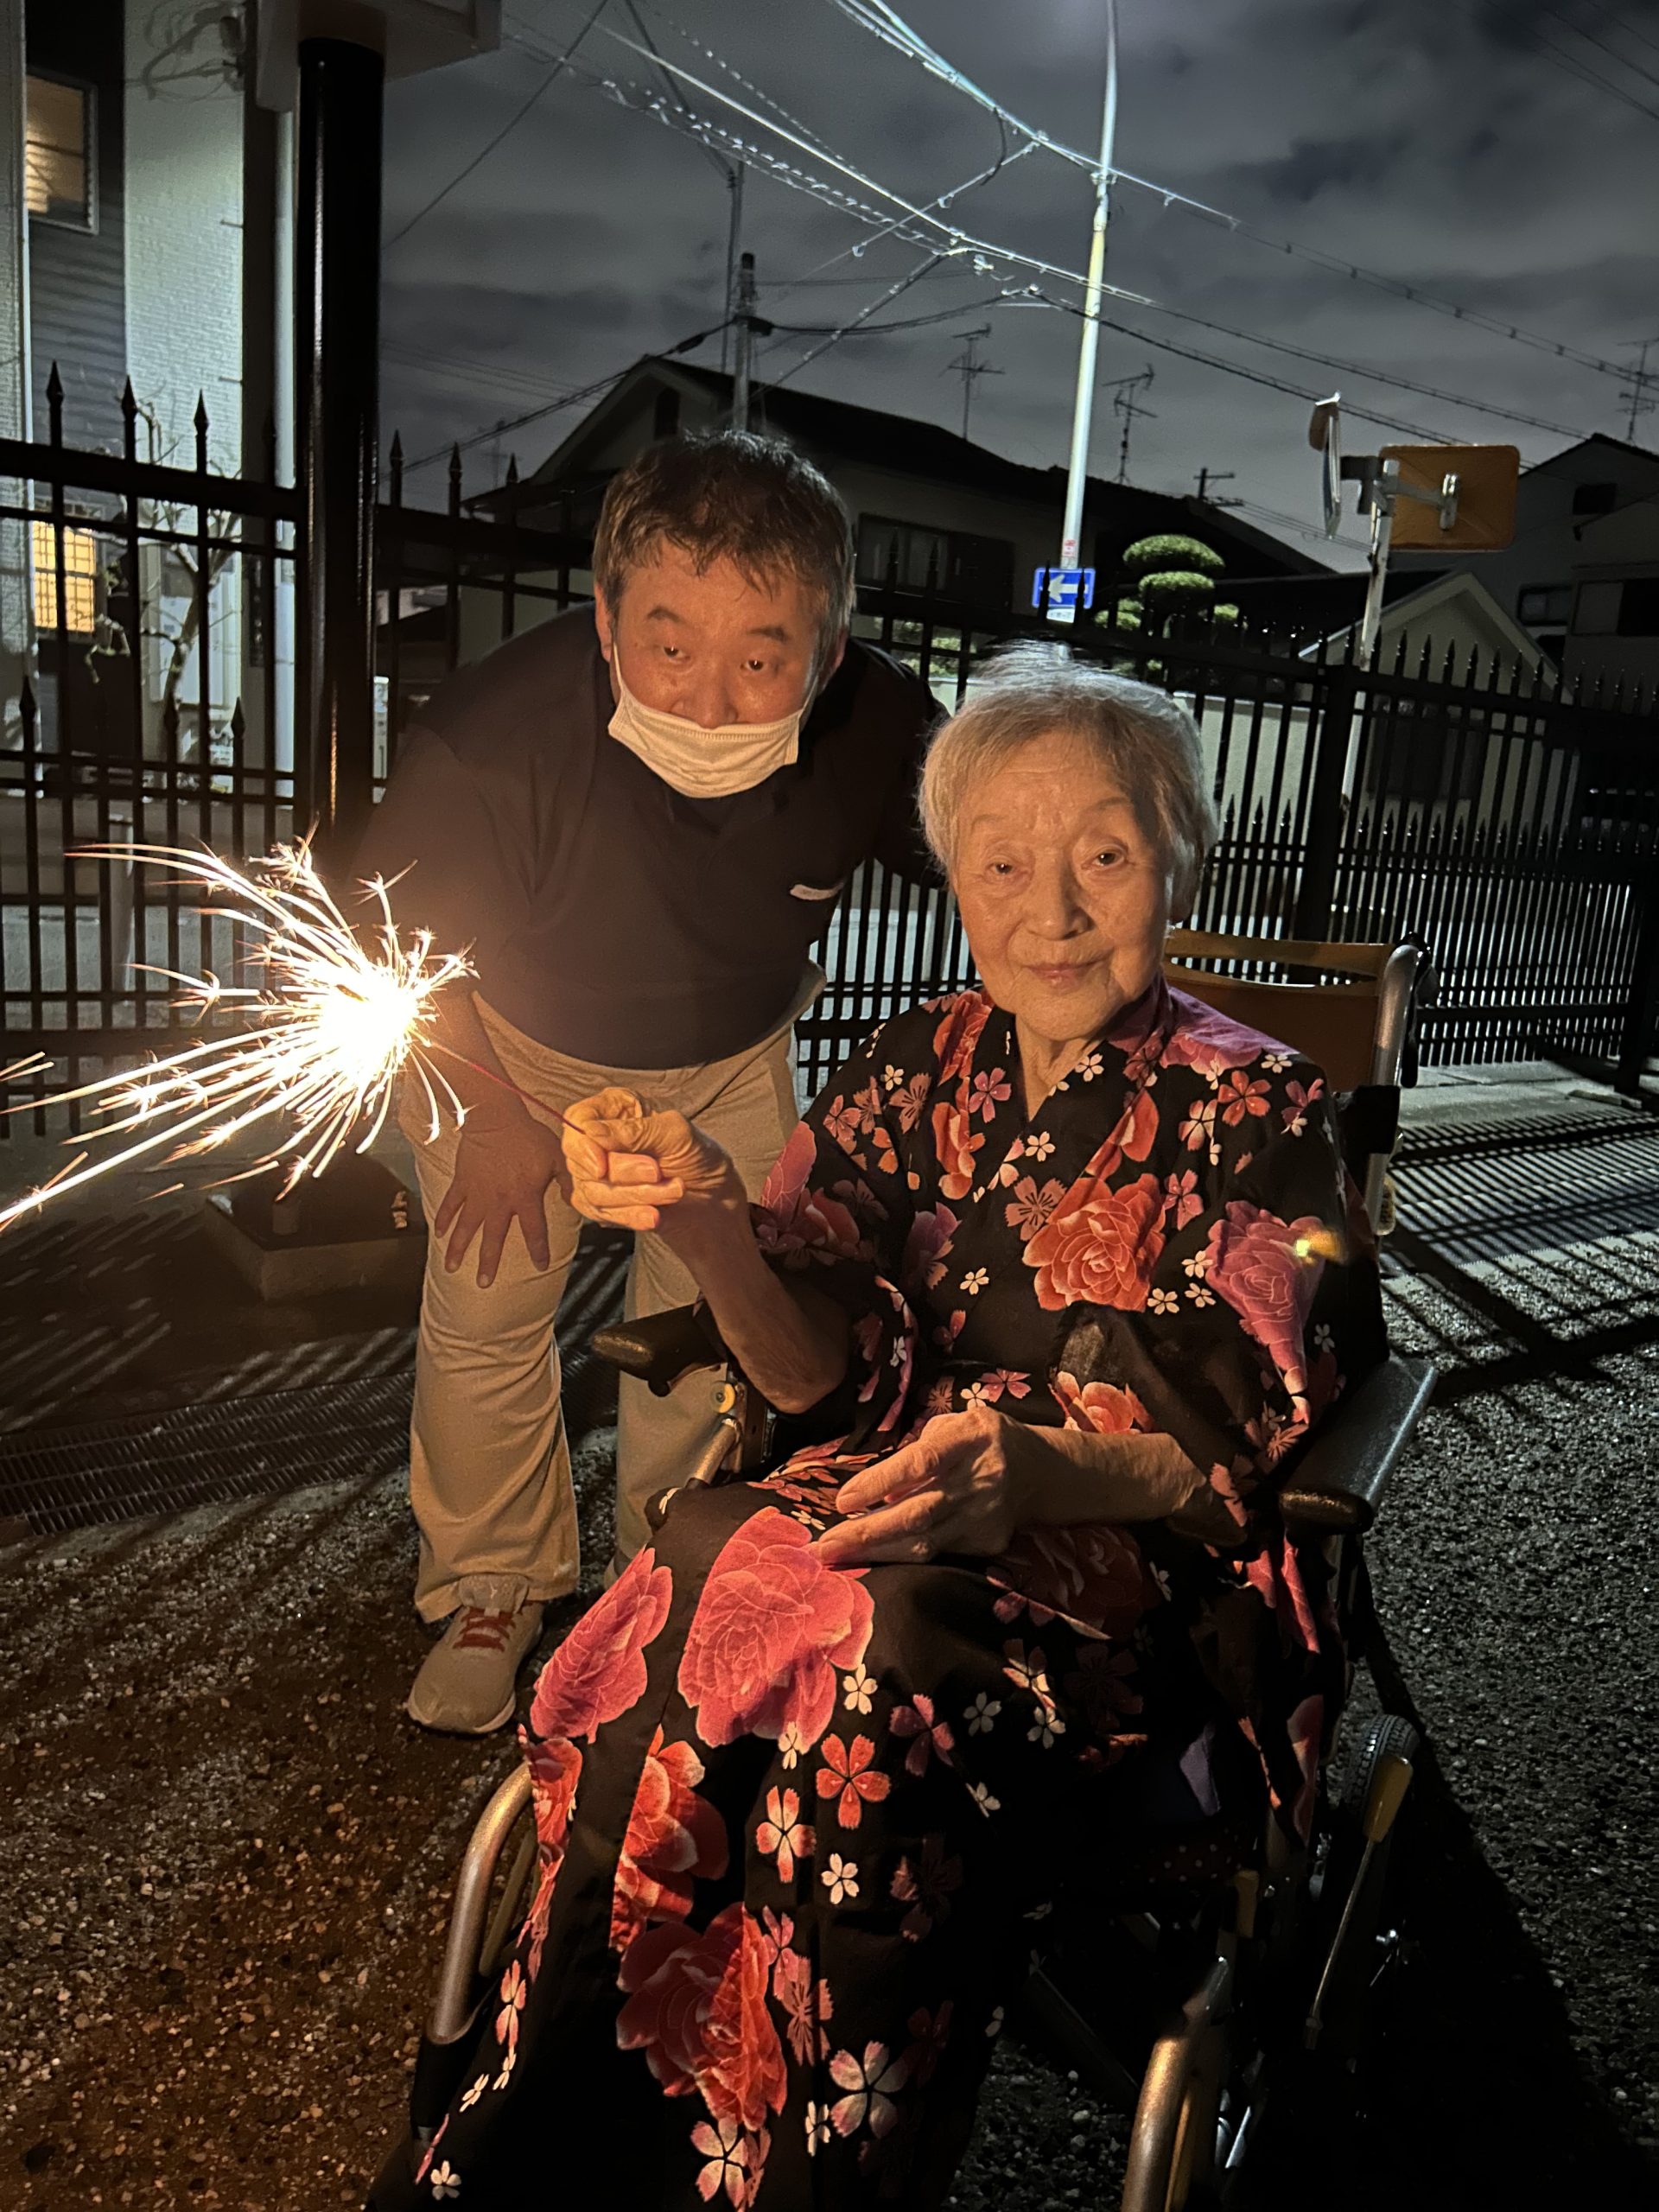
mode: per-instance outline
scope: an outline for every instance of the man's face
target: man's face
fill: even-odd
[[[619,657],[630,691],[647,708],[679,715],[706,728],[776,721],[803,706],[839,662],[844,639],[820,666],[821,632],[817,606],[799,581],[786,573],[753,582],[727,559],[699,570],[686,550],[664,541],[649,559],[630,569],[618,603],[596,592],[595,624],[615,698]]]

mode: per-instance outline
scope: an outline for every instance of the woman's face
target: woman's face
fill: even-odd
[[[1147,988],[1159,969],[1169,921],[1169,883],[1166,864],[1130,798],[1084,741],[1064,733],[1035,740],[966,794],[958,824],[952,881],[973,952],[989,996],[1039,1039],[1078,1042],[1096,1033]]]

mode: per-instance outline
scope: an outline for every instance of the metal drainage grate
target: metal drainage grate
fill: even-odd
[[[0,1522],[12,1523],[10,1533],[44,1535],[145,1515],[178,1512],[204,1504],[286,1492],[309,1484],[388,1474],[407,1460],[411,1377],[407,1374],[217,1402],[78,1428],[35,1432],[0,1442]]]

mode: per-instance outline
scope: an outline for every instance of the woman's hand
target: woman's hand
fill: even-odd
[[[1033,1456],[1043,1449],[1040,1437],[1029,1427],[980,1406],[932,1418],[913,1440],[846,1483],[836,1496],[837,1510],[861,1517],[830,1526],[817,1541],[817,1549],[837,1565],[924,1561],[943,1552],[995,1556],[1006,1549],[1027,1514],[1027,1496]]]
[[[565,1116],[563,1146],[572,1206],[584,1217],[610,1226],[633,1230],[659,1230],[671,1243],[684,1243],[720,1213],[744,1213],[746,1200],[741,1179],[725,1150],[676,1110],[653,1109],[632,1092],[613,1087],[575,1104]]]

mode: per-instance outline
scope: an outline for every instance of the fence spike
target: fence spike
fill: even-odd
[[[232,711],[229,725],[234,742],[239,745],[245,736],[247,725],[241,696],[239,692]]]
[[[46,389],[48,405],[49,442],[54,446],[62,444],[62,410],[64,390],[57,362],[53,360]]]
[[[205,402],[205,393],[199,390],[198,403],[192,420],[200,442],[205,442],[209,426],[209,418]]]
[[[510,454],[505,480],[505,486],[510,488],[517,486],[518,482],[518,471],[516,454]]]

